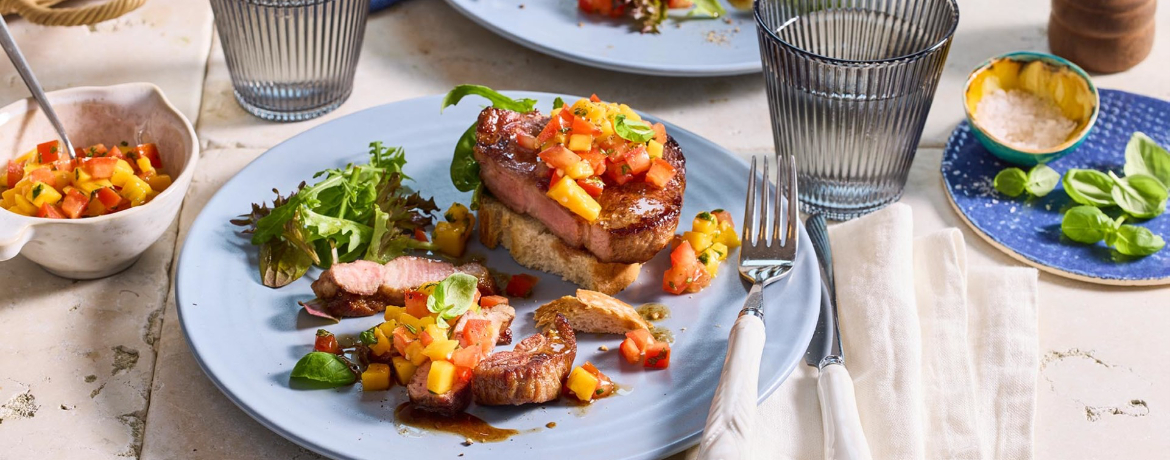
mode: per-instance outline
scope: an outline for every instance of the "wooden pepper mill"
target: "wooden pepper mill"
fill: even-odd
[[[1074,62],[1089,71],[1108,73],[1124,71],[1143,61],[1151,51],[1155,33],[1155,14],[1157,0],[1053,0],[1048,30],[1049,45],[1051,52]]]

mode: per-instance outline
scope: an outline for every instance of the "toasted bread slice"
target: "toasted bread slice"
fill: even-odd
[[[591,254],[583,250],[570,247],[538,221],[533,218],[516,213],[494,198],[485,194],[480,199],[478,215],[479,240],[490,249],[503,245],[517,262],[526,267],[559,275],[583,288],[609,294],[615,294],[630,285],[637,277],[642,264],[601,263]]]
[[[630,305],[608,295],[594,291],[579,289],[576,297],[565,296],[539,307],[534,314],[538,329],[553,323],[558,313],[569,321],[573,329],[581,332],[623,334],[634,329],[649,329],[650,325]]]

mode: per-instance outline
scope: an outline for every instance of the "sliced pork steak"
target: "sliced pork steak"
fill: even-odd
[[[448,415],[461,412],[467,408],[473,400],[469,381],[461,381],[457,378],[451,390],[443,394],[437,394],[430,392],[427,388],[427,380],[432,363],[428,362],[417,369],[410,382],[407,386],[408,395],[411,402],[415,407],[433,412]]]
[[[369,316],[385,310],[386,305],[403,305],[405,293],[428,283],[440,281],[457,272],[473,275],[479,279],[479,289],[483,295],[495,295],[498,291],[493,278],[485,267],[475,262],[457,266],[447,262],[404,255],[385,264],[362,260],[332,265],[310,286],[324,309],[334,316],[345,317]]]
[[[474,370],[471,387],[475,402],[482,405],[518,405],[550,401],[559,397],[563,382],[570,371],[576,355],[576,345],[575,334],[564,316],[557,314],[553,327],[541,334],[534,335],[523,340],[515,346],[514,350],[496,353],[481,361]]]
[[[538,151],[522,147],[516,140],[516,131],[524,131],[536,137],[549,119],[536,111],[526,114],[489,107],[480,113],[474,155],[480,166],[480,177],[490,192],[513,211],[533,216],[570,246],[587,250],[604,263],[641,263],[650,259],[668,243],[678,224],[686,182],[684,157],[677,142],[671,137],[665,145],[663,158],[678,171],[668,185],[661,189],[642,181],[633,181],[620,185],[607,181],[605,189],[597,199],[602,208],[599,218],[591,224],[547,196],[550,169],[538,158]]]

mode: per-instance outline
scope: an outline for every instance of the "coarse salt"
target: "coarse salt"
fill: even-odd
[[[1016,90],[1005,91],[997,89],[984,95],[975,109],[979,126],[997,139],[1014,147],[1041,150],[1052,148],[1064,142],[1078,125],[1066,117],[1053,102],[1026,91]]]

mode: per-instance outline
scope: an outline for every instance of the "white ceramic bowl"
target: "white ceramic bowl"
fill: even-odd
[[[24,216],[0,209],[0,261],[11,259],[19,253],[56,275],[74,279],[91,279],[111,275],[127,268],[166,231],[177,214],[191,181],[198,156],[198,142],[191,124],[165,97],[157,86],[146,83],[132,83],[105,87],[77,87],[48,93],[48,97],[75,145],[82,148],[96,143],[133,142],[156,142],[166,172],[173,177],[173,184],[147,204],[104,216],[76,219],[49,219]],[[0,159],[3,163],[48,140],[58,137],[31,97],[0,109]]]

